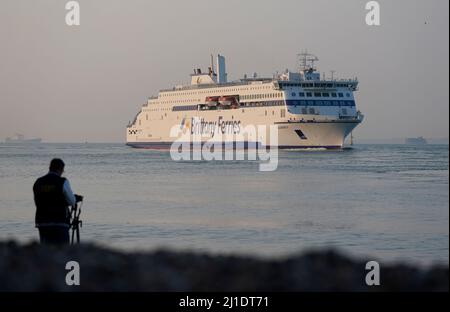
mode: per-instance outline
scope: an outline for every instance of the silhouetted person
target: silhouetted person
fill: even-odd
[[[36,226],[39,230],[40,242],[44,244],[69,244],[70,214],[69,206],[73,206],[79,201],[83,198],[78,195],[74,195],[72,191],[68,180],[62,177],[65,164],[61,159],[53,159],[50,164],[49,173],[36,181],[33,187],[34,199],[36,206],[36,213],[35,220]]]

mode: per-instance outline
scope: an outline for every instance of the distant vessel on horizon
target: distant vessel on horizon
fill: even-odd
[[[12,137],[8,137],[5,139],[5,143],[41,143],[42,139],[40,138],[25,138],[25,136],[21,134],[16,134],[16,135]]]
[[[428,143],[426,139],[422,137],[418,137],[414,138],[406,138],[405,140],[405,144],[406,144],[423,145]]]

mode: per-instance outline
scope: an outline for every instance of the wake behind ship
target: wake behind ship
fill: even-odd
[[[356,108],[354,93],[357,89],[358,83],[357,79],[338,80],[334,79],[322,79],[314,66],[314,62],[318,61],[316,56],[303,52],[300,56],[300,69],[297,73],[288,71],[270,78],[246,77],[234,82],[228,82],[224,56],[217,55],[216,72],[212,57],[210,67],[206,73],[196,68],[191,76],[191,84],[160,91],[157,97],[151,97],[142,107],[131,124],[127,125],[127,145],[138,148],[167,148],[180,137],[173,136],[171,130],[178,127],[185,132],[199,137],[201,142],[213,142],[219,137],[226,142],[244,141],[245,145],[254,144],[262,146],[275,146],[279,148],[342,148],[346,138],[358,124],[362,122],[363,116]],[[278,138],[275,145],[267,133],[259,133],[255,136],[239,136],[240,132],[250,126],[278,127]]]

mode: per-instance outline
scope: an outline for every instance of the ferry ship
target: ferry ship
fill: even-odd
[[[181,138],[171,134],[171,129],[178,127],[191,135],[199,134],[201,143],[214,141],[219,136],[226,142],[244,141],[245,146],[254,145],[283,148],[315,148],[338,149],[343,148],[345,139],[365,117],[356,109],[354,92],[358,90],[358,79],[338,79],[322,77],[313,64],[319,59],[315,56],[306,52],[299,54],[299,70],[294,72],[287,70],[270,78],[259,78],[255,73],[250,79],[246,76],[238,81],[228,82],[224,56],[218,54],[215,65],[211,55],[211,65],[206,72],[196,68],[191,76],[191,85],[179,85],[170,89],[160,90],[158,96],[150,97],[127,127],[127,145],[137,148],[168,148],[176,140]],[[270,140],[268,132],[253,136],[239,137],[239,133],[248,126],[277,127],[277,140]]]

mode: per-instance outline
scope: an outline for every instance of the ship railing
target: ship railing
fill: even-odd
[[[364,115],[359,111],[357,111],[356,115],[343,115],[339,114],[338,118],[341,120],[353,120],[362,121],[364,119]]]
[[[134,122],[129,122],[127,126],[127,128],[129,128],[133,126],[133,124],[134,126],[140,113],[139,111],[134,118],[133,121]]]
[[[184,86],[181,88],[174,87],[169,89],[163,89],[159,91],[161,92],[165,92],[178,91],[187,90],[204,89],[222,87],[230,87],[237,86],[250,85],[255,81],[236,81],[234,82],[225,83],[217,84],[206,84],[194,85]],[[260,79],[257,81],[270,82],[275,81],[272,79]]]

